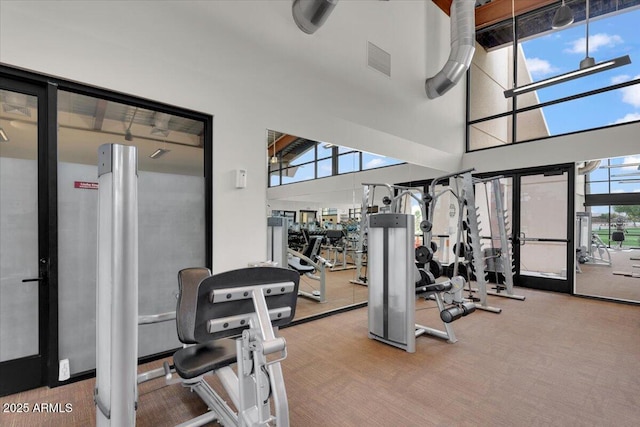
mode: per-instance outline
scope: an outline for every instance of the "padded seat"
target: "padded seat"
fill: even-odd
[[[236,339],[227,338],[225,339],[220,339],[186,347],[179,350],[173,355],[173,360],[176,371],[182,378],[189,379],[199,376],[211,371],[227,366],[236,362]]]

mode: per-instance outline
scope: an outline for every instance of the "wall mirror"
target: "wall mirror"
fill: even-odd
[[[367,301],[367,287],[361,283],[366,275],[366,257],[358,251],[363,243],[360,231],[363,201],[363,183],[392,184],[427,178],[429,170],[395,159],[326,142],[303,138],[283,132],[267,130],[266,158],[269,174],[266,213],[267,217],[277,216],[287,218],[289,255],[288,264],[291,265],[291,257],[300,258],[298,254],[320,257],[324,268],[324,293],[318,264],[310,273],[301,275],[300,289],[304,296],[299,297],[296,318],[300,319]],[[368,206],[381,206],[384,192],[380,191],[370,196]],[[297,259],[293,265],[298,266]]]
[[[640,155],[622,157],[601,159],[582,162],[577,164],[576,195],[576,271],[575,294],[636,302],[640,302]]]

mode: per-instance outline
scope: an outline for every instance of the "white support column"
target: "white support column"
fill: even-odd
[[[98,214],[97,307],[96,333],[97,337],[96,362],[96,384],[94,399],[96,403],[96,423],[97,427],[112,426],[135,426],[137,391],[138,301],[138,213],[137,190],[137,151],[135,147],[115,144],[104,144],[98,150],[99,203]]]

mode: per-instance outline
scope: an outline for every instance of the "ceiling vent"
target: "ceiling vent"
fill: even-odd
[[[391,57],[389,53],[374,44],[370,42],[367,42],[367,62],[368,66],[390,77],[391,73]]]

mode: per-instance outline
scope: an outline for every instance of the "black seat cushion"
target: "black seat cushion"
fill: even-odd
[[[174,365],[177,373],[183,378],[188,379],[193,378],[208,372],[214,370],[224,367],[236,362],[236,339],[226,338],[207,342],[183,348],[177,351],[173,357]]]

